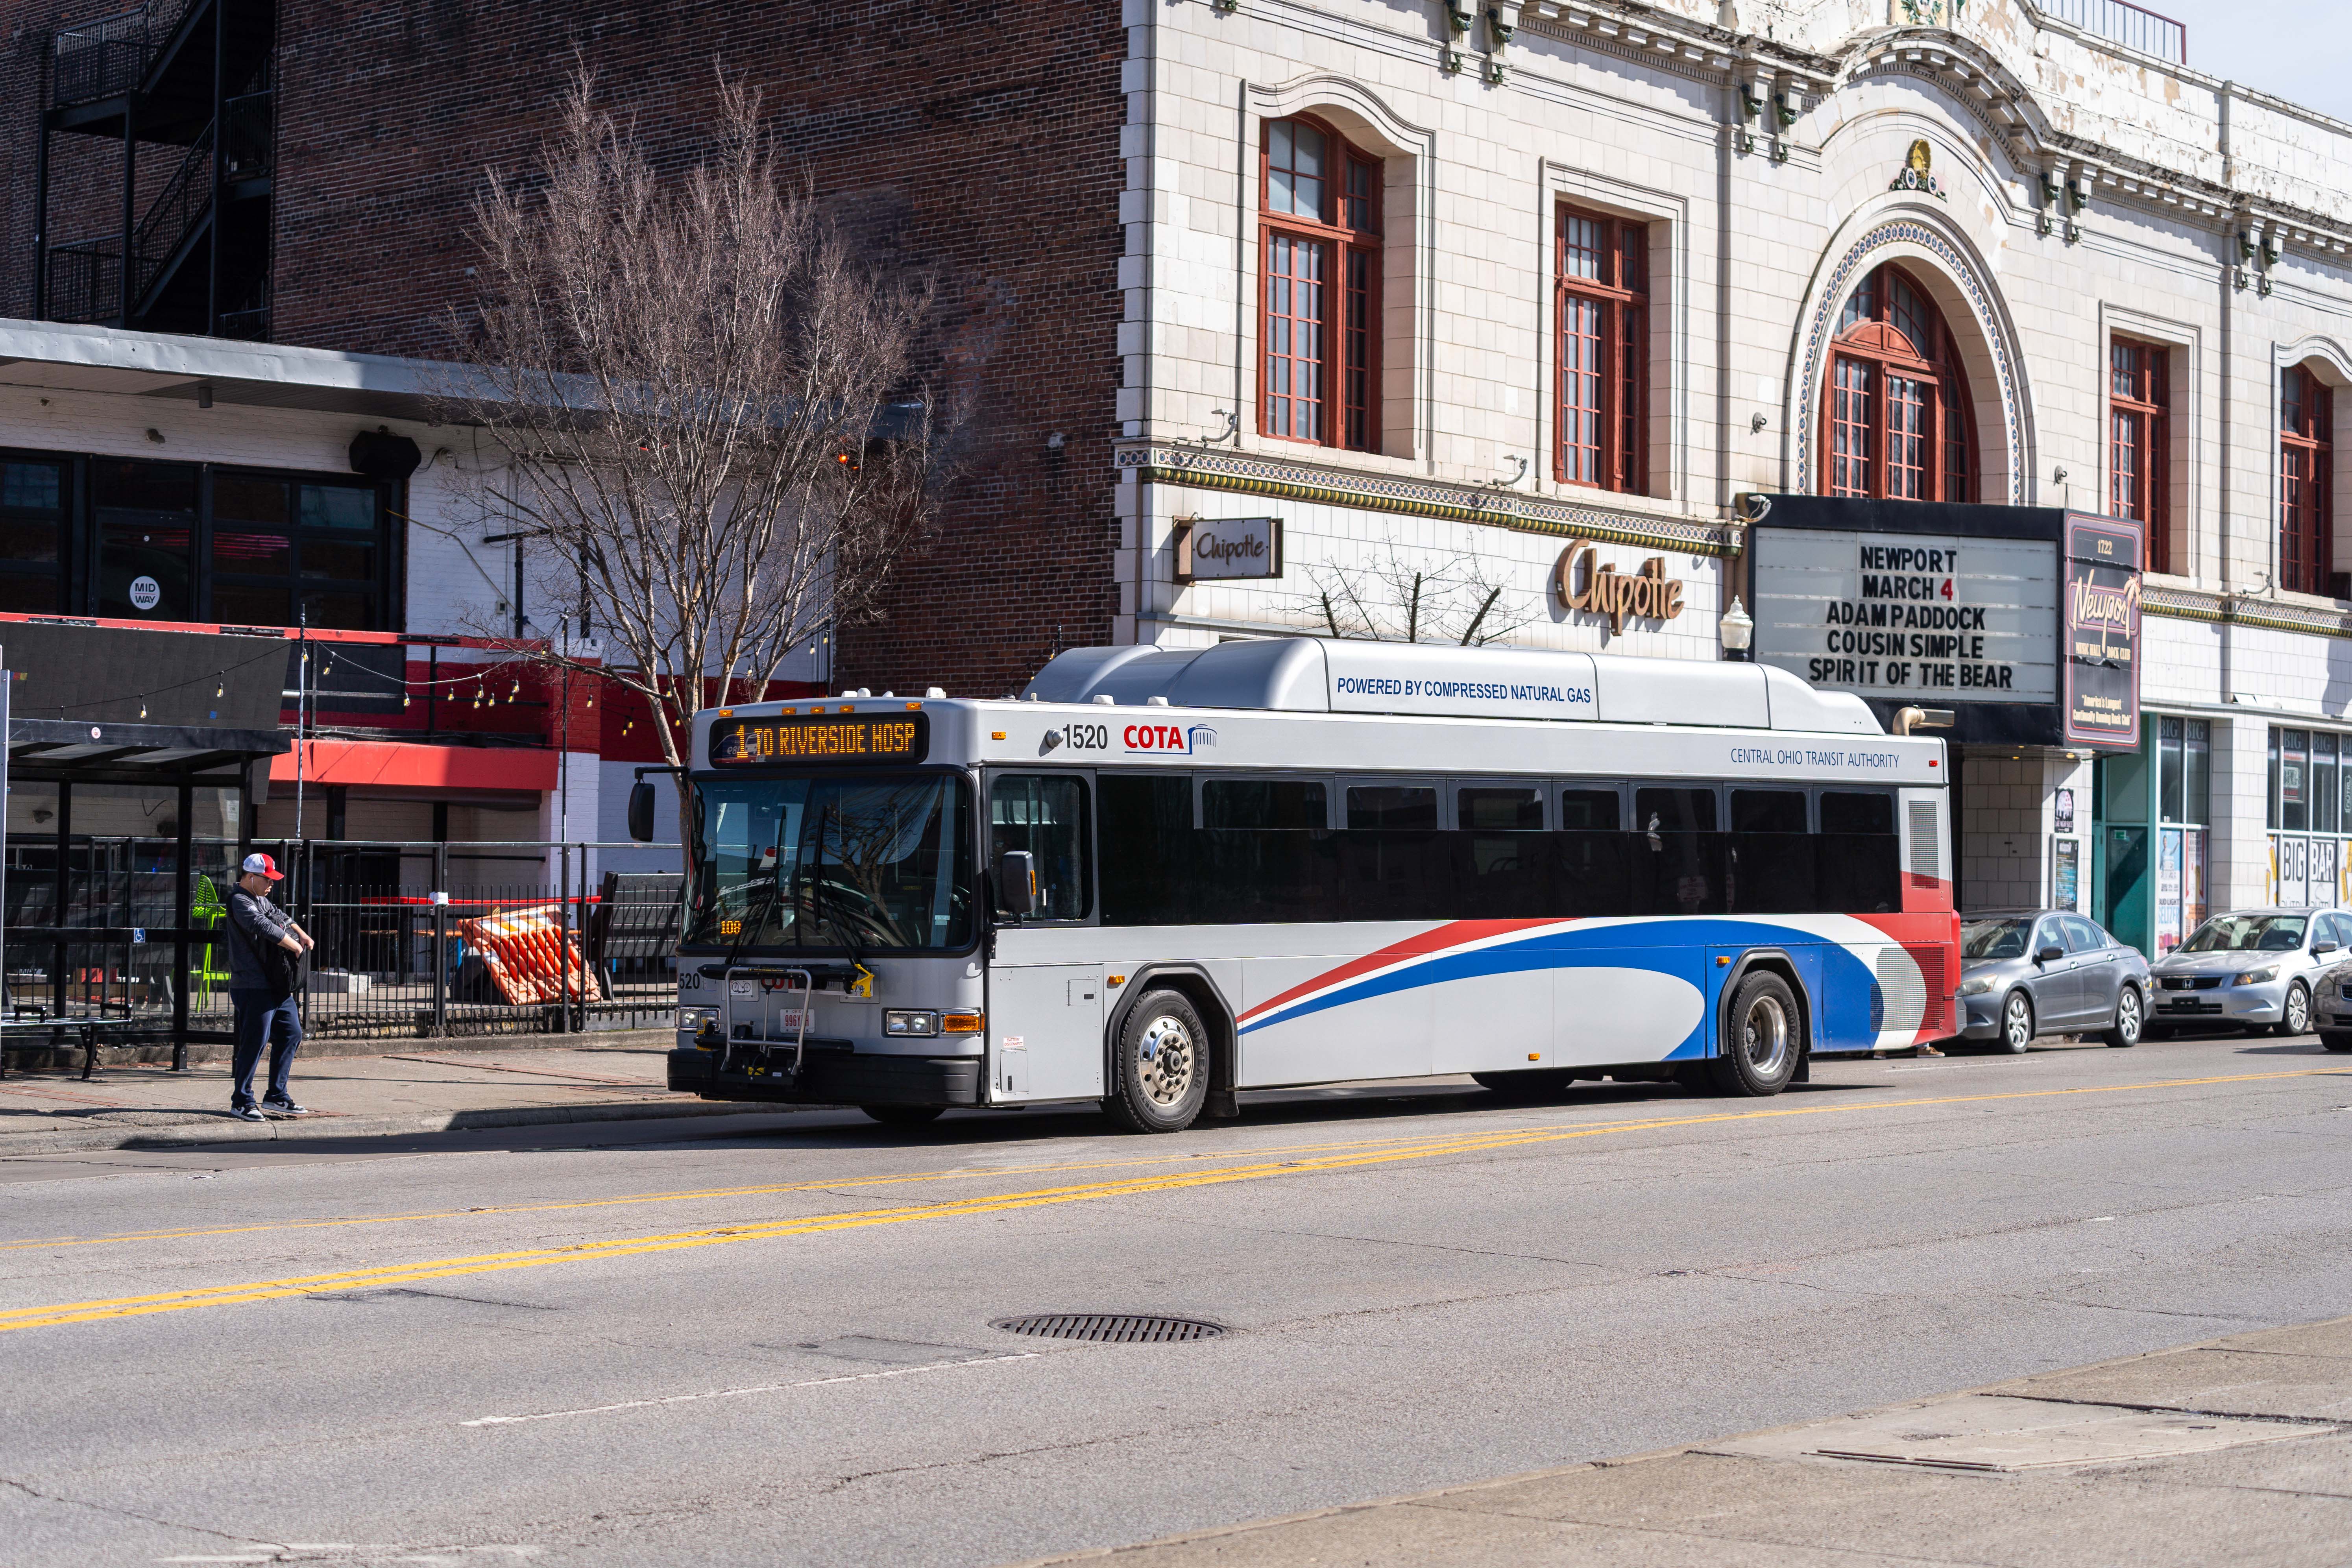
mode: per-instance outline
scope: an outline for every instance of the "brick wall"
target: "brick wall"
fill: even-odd
[[[487,166],[521,167],[547,130],[577,51],[668,163],[692,160],[710,122],[715,58],[749,76],[838,217],[876,258],[936,273],[941,288],[945,372],[968,381],[974,417],[938,545],[905,568],[887,625],[845,631],[835,669],[842,684],[997,693],[1016,686],[1058,646],[1108,640],[1116,602],[1110,447],[1118,359],[1122,28],[1116,0],[1049,6],[884,0],[823,7],[663,0],[556,8],[513,0],[450,0],[428,7],[371,0],[281,0],[273,337],[303,345],[432,357],[447,353],[447,314],[469,299],[467,211]],[[51,28],[115,8],[104,0],[0,0],[0,92],[11,179],[0,207],[0,316],[32,316],[31,158]],[[120,183],[79,138],[57,138],[53,151],[92,167],[52,190],[52,237],[108,229]]]
[[[283,0],[275,334],[282,342],[427,356],[446,353],[446,315],[470,297],[466,212],[486,166],[520,167],[548,127],[577,48],[666,162],[691,161],[710,122],[714,57],[749,76],[836,215],[874,255],[938,274],[950,371],[971,381],[974,424],[938,545],[902,572],[887,625],[845,631],[836,668],[842,684],[899,689],[941,683],[959,694],[1011,689],[1059,644],[1107,640],[1115,602],[1110,433],[1116,377],[1121,30],[1113,0],[1046,7],[902,0],[820,7],[663,2],[562,9],[509,0],[464,0],[428,8],[362,0]]]

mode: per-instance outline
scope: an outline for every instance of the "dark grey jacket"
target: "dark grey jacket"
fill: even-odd
[[[267,900],[237,889],[232,891],[227,901],[227,921],[236,928],[235,933],[224,931],[222,941],[228,950],[231,990],[273,990],[259,965],[257,949],[280,942],[290,932],[290,918]]]

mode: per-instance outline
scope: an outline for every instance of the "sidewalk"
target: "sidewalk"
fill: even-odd
[[[325,1136],[346,1137],[612,1120],[789,1111],[793,1109],[706,1101],[666,1089],[664,1055],[673,1037],[667,1030],[600,1036],[541,1037],[548,1044],[479,1050],[479,1041],[417,1041],[381,1046],[382,1055],[299,1056],[293,1077],[294,1096],[315,1114],[257,1124],[228,1118],[230,1072],[226,1063],[204,1063],[181,1075],[153,1064],[107,1064],[87,1083],[74,1072],[10,1072],[0,1083],[0,1156]]]
[[[1769,1568],[1818,1564],[2182,1565],[2337,1565],[2352,1556],[2352,1318],[2262,1331],[1716,1442],[1210,1531],[1135,1546],[1055,1556],[1028,1566],[1108,1562],[1122,1568],[1299,1568],[1305,1565],[1576,1564],[1594,1568],[1690,1563]]]

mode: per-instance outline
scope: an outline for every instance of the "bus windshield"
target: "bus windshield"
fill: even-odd
[[[827,775],[695,780],[692,810],[692,878],[683,944],[763,951],[797,948],[856,949],[858,952],[951,951],[970,944],[973,930],[969,795],[963,779],[947,774]]]

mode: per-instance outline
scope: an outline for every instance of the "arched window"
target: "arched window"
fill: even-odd
[[[1833,347],[1823,468],[1833,496],[1964,501],[1974,500],[1972,412],[1951,334],[1928,295],[1898,268],[1888,264],[1871,272],[1845,304]]]
[[[1381,171],[1379,160],[1352,147],[1328,126],[1305,117],[1267,121],[1261,168],[1261,264],[1263,276],[1261,430],[1269,436],[1360,450],[1378,446],[1378,366]]]
[[[2280,585],[2287,591],[2328,595],[2333,566],[2332,514],[2332,390],[2305,367],[2294,366],[2283,372],[2281,390],[2281,497]]]

